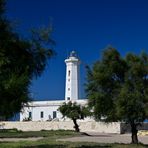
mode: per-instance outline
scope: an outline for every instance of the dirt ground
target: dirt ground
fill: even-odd
[[[63,139],[58,139],[61,141],[65,141],[78,142],[82,141],[83,142],[90,142],[105,143],[124,143],[126,144],[131,143],[131,134],[110,134],[94,133],[88,133],[89,136],[86,135],[78,137],[69,138]],[[139,142],[143,143],[144,144],[148,144],[148,136],[138,136]]]
[[[131,143],[131,134],[108,134],[87,132],[88,135],[85,135],[76,137],[68,138],[59,139],[56,141],[63,141],[80,142],[89,142],[106,143],[124,143],[126,144]],[[44,138],[42,137],[34,137],[30,138],[0,138],[0,142],[6,141],[10,142],[11,141],[17,142],[18,141],[36,141]],[[144,144],[148,144],[148,136],[138,136],[139,142],[143,143]]]

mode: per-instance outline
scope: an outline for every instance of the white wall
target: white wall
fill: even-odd
[[[58,111],[59,106],[65,101],[34,101],[30,103],[29,102],[28,106],[27,106],[23,108],[21,113],[20,114],[20,121],[23,121],[26,117],[26,120],[29,116],[29,112],[33,113],[32,114],[32,119],[30,120],[35,121],[45,121],[49,120],[49,114],[52,119],[53,117],[53,112],[56,111],[57,117],[55,118],[60,118],[58,119],[62,118],[62,114]],[[43,112],[43,118],[41,118],[41,112]]]
[[[21,113],[20,117],[20,121],[24,121],[22,120],[29,117],[29,112],[32,112],[32,121],[45,121],[49,120],[49,115],[53,120],[53,112],[56,111],[57,117],[58,118],[62,118],[62,116],[60,112],[58,111],[57,111],[59,107],[60,106],[47,106],[43,107],[44,106],[40,107],[28,107],[30,108],[26,107],[24,108],[25,112],[23,113]],[[41,112],[43,112],[43,118],[41,118]]]
[[[32,131],[49,130],[57,130],[61,129],[66,130],[74,130],[73,127],[74,126],[72,121],[62,121],[56,122],[58,121],[42,122],[34,122],[30,121],[28,122],[1,122],[0,124],[0,128],[3,129],[10,129],[15,128],[19,130],[26,131]],[[77,123],[80,125],[80,131],[83,132],[91,132],[108,133],[120,133],[120,122],[113,122],[108,124],[102,123],[104,122],[86,121],[82,121],[82,120]]]
[[[61,116],[61,113],[56,110],[60,107],[58,106],[46,106],[44,107],[33,107],[32,110],[32,114],[33,112],[32,116],[32,120],[35,121],[45,121],[49,120],[49,115],[52,119],[53,117],[53,111],[56,111],[57,115],[57,118],[61,118],[62,114]],[[43,112],[43,118],[41,118],[41,112]]]
[[[32,114],[32,119],[30,120],[35,121],[45,121],[49,120],[49,114],[52,119],[53,119],[53,113],[55,110],[57,115],[56,119],[57,117],[60,121],[62,119],[62,115],[58,110],[59,106],[63,104],[64,100],[62,101],[33,101],[29,103],[28,104],[27,106],[23,108],[21,113],[20,114],[20,121],[24,121],[23,120],[28,118],[29,116],[29,112],[33,113]],[[84,100],[77,100],[77,103],[82,105],[86,105],[87,104],[87,100],[86,99]],[[41,118],[41,112],[43,112],[43,118]]]

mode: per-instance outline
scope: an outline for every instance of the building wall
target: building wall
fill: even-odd
[[[55,118],[59,120],[62,120],[62,115],[58,110],[58,108],[66,101],[62,100],[64,101],[33,101],[28,104],[29,105],[23,108],[21,113],[20,114],[20,121],[28,120],[29,118],[29,111],[31,114],[31,121],[47,121],[51,119],[52,121],[54,117],[53,116],[53,112],[56,112],[56,116]],[[84,105],[87,103],[87,100],[77,100],[78,105],[79,104]],[[43,112],[43,117],[41,117],[41,112]]]
[[[20,117],[20,121],[24,121],[22,120],[25,119],[27,120],[29,117],[29,113],[30,111],[32,115],[31,120],[34,121],[45,121],[50,120],[54,118],[53,116],[54,113],[52,112],[56,112],[56,116],[55,118],[60,118],[58,119],[62,118],[62,114],[58,111],[57,111],[59,107],[58,105],[56,106],[47,106],[43,107],[39,106],[37,107],[28,107],[30,108],[26,107],[24,108],[25,112],[23,113],[21,113]],[[41,118],[41,112],[43,112],[43,116]]]
[[[58,111],[59,106],[64,102],[62,101],[34,101],[32,102],[22,109],[22,112],[20,114],[20,121],[22,121],[26,120],[31,119],[31,121],[43,121],[52,120],[53,118],[61,119],[62,118],[62,114]],[[52,112],[56,112],[56,116],[54,117],[53,116],[54,113]],[[29,113],[31,113],[31,118],[29,118]],[[42,115],[41,117],[41,113],[42,111]]]

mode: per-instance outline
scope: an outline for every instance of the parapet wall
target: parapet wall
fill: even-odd
[[[30,121],[28,122],[0,122],[0,129],[11,129],[15,128],[19,130],[26,131],[32,131],[49,130],[57,130],[61,129],[66,130],[74,130],[73,127],[74,126],[72,121],[60,121],[42,122],[36,122]],[[80,131],[83,132],[91,132],[108,133],[119,133],[120,135],[121,131],[120,122],[115,122],[109,123],[107,124],[102,122],[88,121],[78,121],[78,123],[80,127]]]

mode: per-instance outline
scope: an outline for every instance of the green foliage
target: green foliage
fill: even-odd
[[[44,28],[36,30],[34,28],[34,31],[30,39],[23,39],[18,33],[14,32],[14,30],[10,24],[12,24],[5,18],[4,13],[4,0],[0,0],[0,83],[0,102],[1,100],[0,109],[0,118],[1,120],[5,120],[14,115],[15,113],[20,111],[24,103],[27,103],[31,98],[29,97],[29,93],[28,89],[32,79],[41,75],[47,64],[48,59],[54,54],[52,48],[51,50],[51,45],[55,44],[54,43],[50,38],[51,30]]]
[[[93,110],[94,115],[96,119],[106,121],[106,122],[111,121],[124,121],[130,124],[135,133],[137,134],[137,128],[136,130],[137,125],[144,121],[148,116],[148,55],[144,52],[139,55],[137,55],[130,53],[124,58],[122,58],[118,51],[112,47],[108,47],[103,53],[102,59],[98,61],[93,65],[92,69],[87,66],[87,81],[86,88],[87,96],[89,100],[89,105]]]
[[[76,103],[77,102],[72,103],[70,100],[68,103],[62,103],[64,104],[60,106],[58,110],[62,113],[63,117],[67,117],[71,119],[72,119],[72,120],[74,124],[75,131],[78,132],[80,131],[79,126],[77,123],[78,118],[79,119],[83,119],[91,114],[88,108],[89,107],[82,106]]]
[[[35,131],[22,131],[15,129],[1,129],[0,132],[0,138],[22,138],[37,137],[47,137],[62,136],[79,135],[76,132],[68,130],[67,131],[63,130],[59,130],[53,131],[55,130],[51,130],[47,131],[49,130]]]
[[[106,121],[117,121],[118,119],[116,113],[115,102],[117,98],[118,93],[120,89],[121,85],[123,82],[124,73],[126,69],[126,65],[124,60],[122,59],[121,58],[118,52],[114,49],[110,47],[104,51],[103,55],[102,60],[96,62],[91,69],[88,66],[87,69],[88,73],[87,77],[88,83],[87,81],[86,88],[87,96],[89,100],[89,106],[94,109],[94,112],[95,118],[100,120],[102,119]]]
[[[73,103],[70,101],[67,103],[64,102],[63,105],[60,106],[58,110],[62,113],[63,117],[67,117],[71,119],[83,119],[89,115],[90,113],[87,107],[83,106],[80,105],[75,102]]]
[[[143,53],[139,56],[131,54],[128,54],[125,59],[127,64],[128,70],[125,75],[124,80],[124,84],[120,90],[120,93],[118,97],[117,106],[118,116],[122,118],[125,121],[129,123],[132,121],[135,121],[136,123],[143,122],[148,116],[147,112],[148,108],[148,55],[145,53]]]

